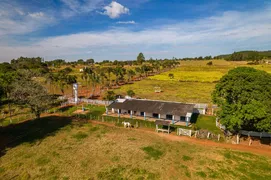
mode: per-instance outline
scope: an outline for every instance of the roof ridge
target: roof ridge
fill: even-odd
[[[162,102],[168,102],[172,103],[185,104],[196,104],[194,103],[190,103],[180,102],[172,101],[158,100],[144,99],[126,99],[129,100],[134,100],[145,101],[149,101]]]

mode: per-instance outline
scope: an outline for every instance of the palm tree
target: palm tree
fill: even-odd
[[[111,85],[111,73],[113,72],[113,68],[109,67],[107,69],[106,67],[107,74],[109,75],[107,75],[109,83],[109,88]]]
[[[98,74],[94,73],[91,75],[92,88],[92,92],[90,96],[91,97],[93,97],[95,92],[95,89],[98,83],[99,85],[100,81],[100,76]]]
[[[139,75],[140,80],[142,76],[142,69],[140,67],[136,67],[135,70]]]
[[[55,77],[53,73],[50,73],[46,74],[45,78],[47,79],[45,81],[48,85],[49,83],[49,91],[51,91],[52,90],[52,86],[55,82]],[[54,93],[55,95],[55,91],[53,87],[53,95]]]
[[[86,84],[86,87],[89,88],[91,80],[91,77],[94,72],[93,71],[91,68],[85,68],[82,75],[81,76],[82,79],[85,80]]]
[[[135,74],[135,73],[131,68],[130,71],[129,69],[127,73],[128,77],[128,82],[132,81],[131,80],[131,77],[132,79]]]
[[[123,80],[124,79],[124,75],[126,72],[126,70],[122,67],[119,66],[117,67],[114,69],[113,68],[113,72],[116,76],[116,84],[118,85],[120,80]]]

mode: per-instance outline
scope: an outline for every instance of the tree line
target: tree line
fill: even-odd
[[[57,89],[61,90],[62,95],[65,95],[65,89],[72,86],[72,85],[80,80],[86,83],[86,89],[92,89],[88,97],[92,98],[95,94],[101,96],[101,90],[108,90],[113,87],[132,82],[136,79],[139,80],[153,74],[159,73],[175,67],[180,63],[176,60],[163,60],[159,61],[153,60],[145,60],[143,53],[139,53],[137,60],[131,62],[133,67],[126,66],[122,62],[106,64],[95,64],[94,59],[83,60],[79,60],[75,62],[66,62],[63,60],[59,59],[51,61],[44,61],[44,59],[39,57],[33,58],[21,57],[17,59],[13,59],[10,63],[0,63],[0,97],[2,103],[8,104],[10,114],[11,112],[11,104],[22,105],[27,105],[38,119],[41,112],[53,104],[49,102],[56,102],[56,98],[55,94]],[[79,64],[84,66],[83,71],[79,76],[73,74],[72,66],[75,66]],[[40,78],[45,79],[46,82],[40,81]],[[103,96],[106,100],[108,93]]]

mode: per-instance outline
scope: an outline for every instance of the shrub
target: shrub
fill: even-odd
[[[86,138],[88,135],[86,133],[82,132],[77,132],[79,133],[74,134],[72,137],[78,140],[80,140]]]
[[[182,159],[185,161],[189,161],[193,159],[189,156],[183,155]]]
[[[214,64],[213,63],[212,61],[209,61],[206,65],[210,66]]]
[[[163,154],[163,152],[150,146],[146,146],[148,147],[143,147],[142,150],[146,152],[144,153],[147,153],[149,157],[154,159],[155,160],[159,159]]]

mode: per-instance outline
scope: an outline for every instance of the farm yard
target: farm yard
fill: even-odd
[[[130,84],[122,86],[118,89],[114,90],[116,94],[120,94],[125,95],[127,90],[131,89],[135,92],[136,96],[141,98],[163,100],[184,102],[197,103],[211,103],[211,94],[215,87],[217,81],[231,69],[242,66],[246,66],[251,67],[271,73],[271,66],[266,64],[260,65],[247,65],[247,62],[232,62],[221,60],[212,60],[213,64],[210,66],[205,64],[209,61],[180,61],[180,67],[171,70],[154,76],[151,76],[146,79]],[[162,91],[161,93],[155,93],[155,87],[160,87]],[[169,77],[169,74],[173,74],[174,78]]]
[[[158,136],[155,132],[142,131],[111,126],[101,125],[94,123],[83,123],[71,118],[53,116],[49,118],[43,118],[38,122],[35,120],[14,125],[9,131],[19,132],[17,128],[25,129],[29,134],[15,144],[13,144],[1,155],[0,162],[0,179],[235,179],[237,176],[240,179],[271,179],[271,158],[243,152],[194,144],[183,141],[176,141]],[[41,128],[42,126],[42,131],[36,131]]]

